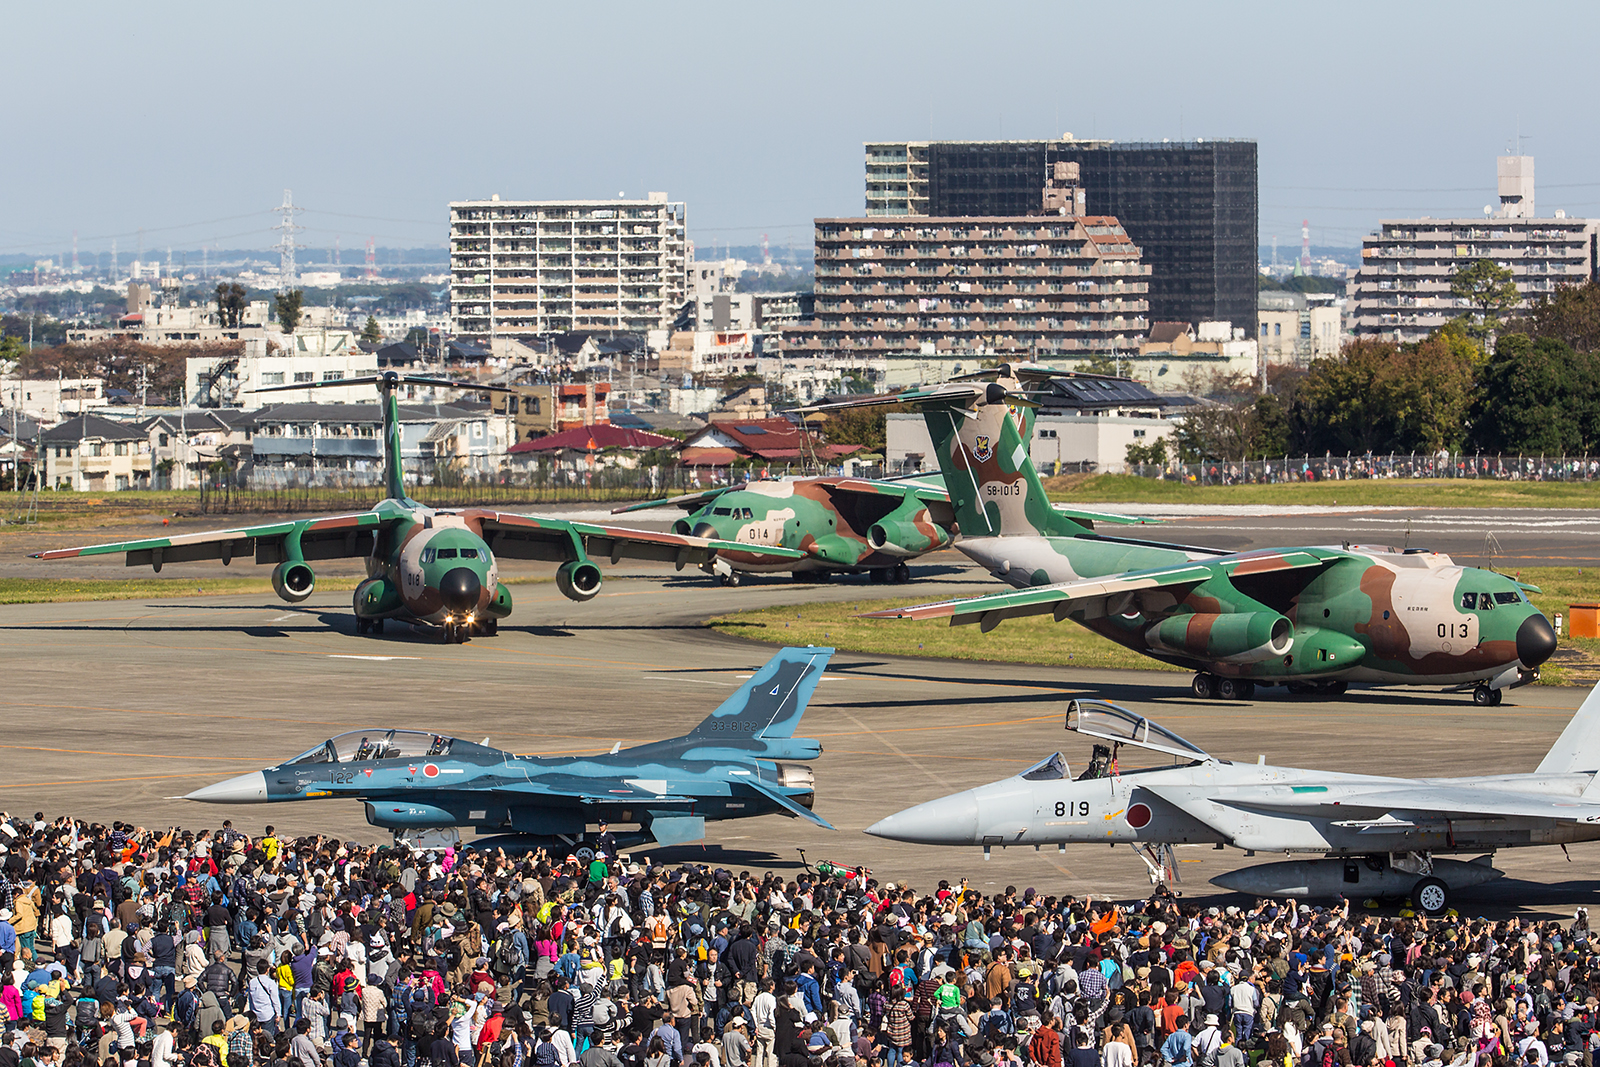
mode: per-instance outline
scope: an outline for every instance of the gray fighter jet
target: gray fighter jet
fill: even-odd
[[[1066,729],[1100,740],[1087,769],[1075,777],[1060,752],[1016,776],[924,803],[885,818],[866,830],[871,835],[920,844],[981,846],[987,859],[992,847],[1079,843],[1128,843],[1140,852],[1156,884],[1175,878],[1172,849],[1174,844],[1211,844],[1265,852],[1312,854],[1320,858],[1279,862],[1243,868],[1212,879],[1221,888],[1268,897],[1406,896],[1427,914],[1443,914],[1454,891],[1502,876],[1490,863],[1494,849],[1600,840],[1600,692],[1596,686],[1534,772],[1469,778],[1400,778],[1237,763],[1219,758],[1129,710],[1101,701],[1073,701],[1068,709]],[[1123,745],[1173,756],[1173,765],[1119,771],[1117,759]],[[1436,856],[1481,853],[1470,863]]]
[[[821,742],[794,734],[834,650],[820,646],[783,649],[687,735],[590,756],[540,758],[512,753],[432,732],[379,727],[340,734],[285,762],[199,789],[184,799],[212,803],[241,804],[328,799],[362,800],[369,824],[393,830],[397,836],[469,826],[481,832],[515,835],[532,844],[584,851],[584,838],[590,823],[637,824],[638,830],[615,833],[616,847],[681,844],[704,837],[706,822],[778,813],[833,828],[811,810],[815,798],[814,777],[808,762],[821,755]]]

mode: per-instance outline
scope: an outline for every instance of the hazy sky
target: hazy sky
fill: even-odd
[[[359,245],[443,245],[450,199],[601,197],[661,190],[685,201],[696,244],[809,242],[812,217],[863,212],[862,142],[869,139],[1095,137],[1129,140],[1236,137],[1260,142],[1261,238],[1292,252],[1307,216],[1315,244],[1354,245],[1382,217],[1479,213],[1494,197],[1494,158],[1521,136],[1537,163],[1539,209],[1600,214],[1600,153],[1590,52],[1600,27],[1600,4],[1552,3],[981,3],[430,3],[426,2],[6,4],[7,147],[0,179],[0,253],[59,254],[77,229],[85,254],[108,248],[114,234],[126,263],[143,227],[146,249],[268,246],[276,241],[269,209],[292,187],[306,246]]]

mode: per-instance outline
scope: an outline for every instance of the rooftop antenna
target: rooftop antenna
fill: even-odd
[[[283,219],[273,228],[283,232],[279,244],[280,264],[279,293],[287,293],[294,289],[297,279],[297,271],[295,255],[297,249],[301,247],[295,243],[293,233],[304,228],[294,223],[295,214],[305,209],[295,207],[292,202],[292,191],[285,188],[283,202],[279,209]]]

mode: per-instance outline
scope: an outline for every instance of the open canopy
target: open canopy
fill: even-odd
[[[1185,758],[1205,760],[1209,757],[1204,750],[1176,734],[1127,709],[1108,702],[1088,700],[1074,700],[1069,703],[1066,724],[1068,730],[1122,744],[1128,744]]]
[[[444,735],[423,731],[399,729],[372,728],[343,733],[286,762],[284,766],[296,764],[368,762],[387,759],[443,758],[454,752],[460,756],[466,748],[479,752],[487,751],[482,746]]]

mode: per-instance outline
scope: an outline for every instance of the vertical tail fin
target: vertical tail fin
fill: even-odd
[[[1597,685],[1588,695],[1537,768],[1535,773],[1565,773],[1600,770],[1600,685]],[[1588,797],[1596,785],[1591,783],[1584,795]],[[1600,784],[1600,774],[1595,781]]]
[[[393,383],[385,382],[380,385],[383,413],[383,442],[385,494],[388,499],[403,501],[407,499],[404,487],[401,446],[401,430],[398,410],[399,402],[396,389]]]
[[[965,537],[1006,536],[1076,536],[1090,532],[1090,528],[1053,510],[1021,433],[1025,427],[1031,437],[1033,404],[1014,398],[1004,386],[992,382],[981,396],[969,400],[943,399],[923,405],[923,415],[949,491],[961,533]]]
[[[792,737],[834,651],[823,647],[789,648],[781,650],[748,681],[687,735],[691,737],[733,739],[780,739]]]

